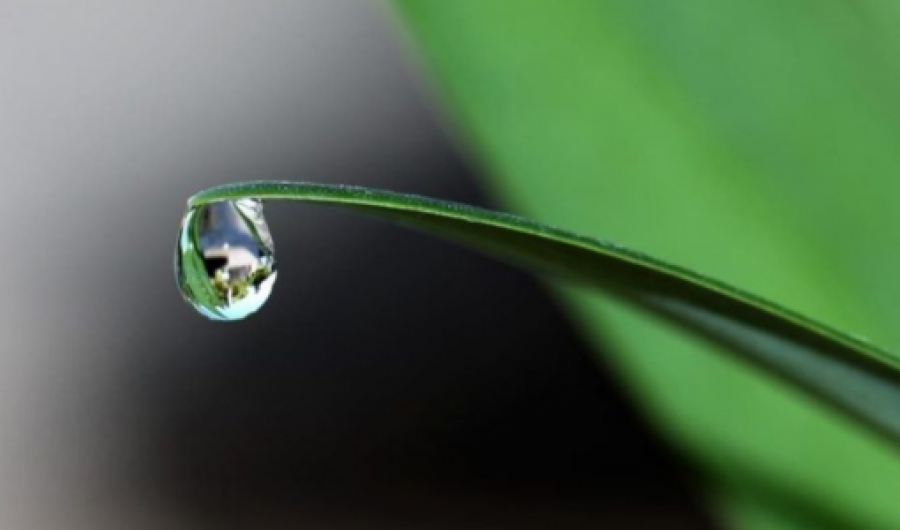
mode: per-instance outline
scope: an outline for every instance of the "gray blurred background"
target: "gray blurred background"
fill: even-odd
[[[280,259],[279,283],[265,311],[243,324],[207,323],[182,302],[173,284],[172,255],[176,228],[187,197],[206,186],[249,179],[294,179],[369,185],[486,205],[473,170],[454,150],[412,68],[384,5],[361,0],[205,1],[3,0],[0,4],[0,161],[6,216],[2,270],[7,282],[0,308],[0,528],[23,530],[234,528],[708,528],[712,526],[686,489],[685,471],[647,432],[542,288],[521,272],[435,239],[347,213],[297,204],[269,204],[266,210]]]

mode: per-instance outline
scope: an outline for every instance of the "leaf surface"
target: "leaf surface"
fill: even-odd
[[[878,0],[703,0],[679,2],[652,0],[518,0],[398,0],[394,1],[441,93],[463,143],[482,164],[496,194],[515,210],[586,233],[596,232],[738,285],[845,329],[854,329],[887,346],[900,346],[895,302],[900,296],[900,247],[890,237],[899,222],[900,124],[897,2]],[[641,313],[578,289],[563,291],[586,334],[601,343],[615,343],[609,357],[661,428],[712,476],[728,520],[748,528],[821,527],[807,521],[815,510],[855,528],[900,528],[900,462],[882,443],[777,382],[730,362],[713,347],[649,322]]]

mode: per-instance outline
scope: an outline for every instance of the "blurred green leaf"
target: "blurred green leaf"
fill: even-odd
[[[900,296],[900,248],[890,235],[900,221],[895,203],[900,187],[900,105],[900,68],[896,59],[900,5],[886,0],[699,0],[679,3],[656,0],[395,0],[397,7],[435,78],[465,145],[482,161],[495,191],[514,209],[585,233],[597,232],[747,288],[845,329],[854,329],[888,346],[900,345],[900,331],[894,309]],[[571,288],[563,293],[589,337],[616,345],[609,358],[662,430],[709,474],[713,497],[732,526],[750,528],[821,528],[821,514],[850,528],[900,528],[900,459],[875,438],[781,384],[728,361],[707,344],[651,323],[628,308]]]

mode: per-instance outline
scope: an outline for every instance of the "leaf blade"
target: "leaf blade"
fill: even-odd
[[[830,403],[900,444],[900,417],[893,412],[900,409],[900,365],[895,355],[734,287],[615,244],[577,234],[513,215],[424,197],[358,187],[283,181],[261,181],[226,185],[202,191],[190,199],[189,207],[216,201],[246,198],[293,200],[348,207],[459,240],[543,270],[592,285],[613,296],[677,324],[713,342],[721,344]]]

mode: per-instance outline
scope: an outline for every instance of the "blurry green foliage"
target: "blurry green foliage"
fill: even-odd
[[[583,233],[598,234],[723,279],[893,349],[900,349],[896,300],[900,299],[900,245],[893,245],[900,210],[894,206],[900,190],[900,34],[900,4],[887,0],[394,0],[434,79],[463,141],[483,167],[494,191],[512,210]],[[685,336],[610,302],[576,289],[562,293],[589,337],[610,351],[609,359],[659,428],[705,472],[709,495],[730,526],[757,530],[807,528],[900,529],[900,455],[811,400]]]

